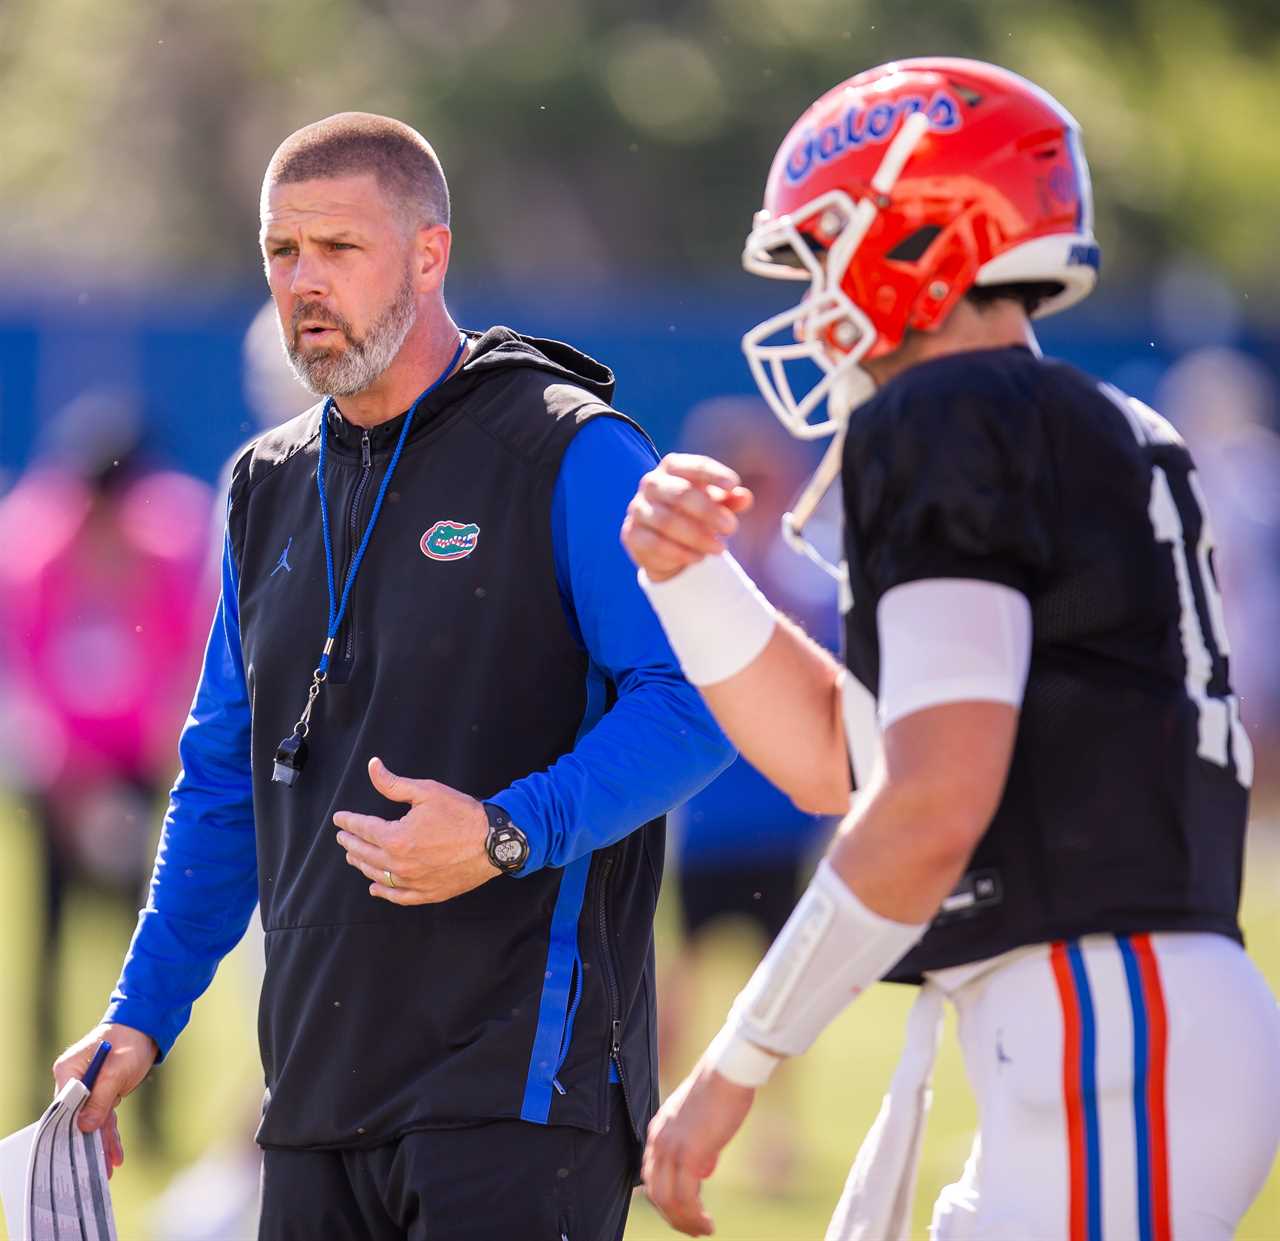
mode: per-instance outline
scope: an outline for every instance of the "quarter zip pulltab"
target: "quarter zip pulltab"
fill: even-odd
[[[362,462],[363,468],[367,470],[371,468],[371,451],[369,434],[366,428],[362,433],[361,446]]]

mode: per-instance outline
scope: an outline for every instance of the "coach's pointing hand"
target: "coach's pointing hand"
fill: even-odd
[[[622,530],[622,543],[637,566],[644,569],[652,581],[662,581],[710,554],[720,554],[725,542],[738,528],[737,515],[750,507],[754,500],[751,491],[741,485],[737,473],[706,455],[668,454],[657,467],[642,477],[638,491],[629,504]]]
[[[500,873],[489,860],[485,848],[489,821],[480,802],[446,785],[433,781],[396,776],[376,757],[369,762],[370,779],[376,790],[389,800],[407,803],[410,808],[401,818],[390,820],[371,815],[342,811],[334,815],[339,845],[346,851],[347,861],[371,881],[370,894],[396,904],[413,905],[442,902],[479,886]]]

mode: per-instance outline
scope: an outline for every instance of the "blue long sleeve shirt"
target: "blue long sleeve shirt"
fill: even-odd
[[[619,528],[639,479],[656,462],[651,445],[635,428],[615,418],[597,418],[584,425],[567,448],[552,497],[552,533],[557,585],[570,627],[589,659],[588,712],[575,746],[545,771],[532,772],[493,797],[530,839],[530,857],[522,874],[560,866],[614,842],[688,798],[730,762],[734,753],[694,689],[683,679],[659,624],[638,587],[633,566],[617,540]],[[165,1055],[189,1018],[191,1005],[208,985],[219,962],[243,935],[258,895],[250,759],[250,709],[240,642],[235,565],[229,544],[224,549],[221,594],[191,712],[178,743],[182,768],[166,815],[150,891],[105,1018],[148,1032]],[[606,691],[612,682],[618,697],[606,711]]]

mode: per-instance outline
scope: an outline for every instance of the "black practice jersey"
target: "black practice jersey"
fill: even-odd
[[[1019,945],[1100,932],[1200,930],[1240,937],[1237,919],[1251,755],[1229,679],[1228,648],[1213,560],[1213,538],[1192,460],[1176,430],[1147,406],[1068,366],[1013,348],[957,354],[922,364],[895,378],[852,416],[842,462],[850,606],[845,617],[845,660],[852,673],[874,694],[879,680],[878,602],[897,585],[930,578],[982,579],[1018,589],[1033,608],[1033,649],[1011,768],[1000,804],[963,880],[924,937],[889,977],[909,981],[930,970],[986,958]]]

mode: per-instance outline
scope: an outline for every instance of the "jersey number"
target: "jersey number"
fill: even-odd
[[[1253,752],[1240,717],[1238,700],[1234,694],[1210,692],[1216,669],[1229,655],[1230,649],[1225,628],[1222,603],[1212,565],[1213,537],[1202,490],[1193,470],[1186,475],[1188,493],[1182,501],[1197,511],[1186,513],[1191,520],[1185,524],[1166,471],[1158,465],[1153,466],[1149,514],[1157,542],[1169,545],[1180,599],[1180,635],[1186,670],[1186,692],[1198,709],[1198,757],[1226,768],[1233,758],[1237,778],[1246,788],[1252,784]],[[1190,553],[1186,531],[1188,523],[1199,530],[1193,557]],[[1204,600],[1205,619],[1196,598]]]

